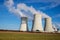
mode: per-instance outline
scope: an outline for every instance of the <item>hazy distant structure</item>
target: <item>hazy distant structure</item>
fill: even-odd
[[[34,17],[32,29],[31,31],[34,32],[43,32],[42,23],[42,16],[39,14],[35,14]]]
[[[21,24],[20,31],[28,31],[28,26],[27,21],[27,17],[21,17]]]
[[[45,18],[45,29],[44,27],[45,32],[54,32],[54,30],[52,26],[52,22],[50,16],[49,18]]]
[[[53,28],[56,33],[58,31],[55,25],[53,25]]]

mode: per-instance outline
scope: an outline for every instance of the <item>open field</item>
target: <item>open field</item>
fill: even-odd
[[[56,34],[48,33],[35,33],[23,32],[10,32],[0,31],[0,40],[60,40],[60,34]]]

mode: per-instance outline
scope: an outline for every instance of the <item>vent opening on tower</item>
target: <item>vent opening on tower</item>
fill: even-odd
[[[36,32],[40,32],[37,28]]]

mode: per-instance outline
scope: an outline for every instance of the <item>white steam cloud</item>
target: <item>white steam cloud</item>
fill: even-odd
[[[33,6],[30,6],[30,7],[23,3],[21,3],[17,4],[17,8],[15,8],[13,0],[7,0],[9,1],[5,1],[5,3],[4,3],[10,12],[11,12],[21,17],[27,17],[31,19],[33,19],[33,15],[38,13],[42,15],[44,19],[45,18],[50,17],[41,11],[36,10]],[[23,10],[25,11],[22,11]],[[25,12],[26,12],[26,13],[25,14]],[[29,14],[29,12],[30,12],[30,13]]]
[[[15,8],[14,5],[14,4],[13,0],[7,0],[9,1],[5,1],[5,4],[9,11],[17,15],[24,16],[25,16],[20,10]]]

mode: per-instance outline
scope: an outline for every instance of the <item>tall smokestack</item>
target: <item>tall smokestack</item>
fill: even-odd
[[[27,17],[21,17],[21,24],[20,31],[28,31],[28,26],[27,21]]]
[[[52,26],[51,18],[49,17],[50,18],[45,18],[45,29],[44,27],[45,32],[53,32],[54,30]]]
[[[42,16],[39,14],[35,14],[34,17],[32,29],[33,32],[42,32],[43,31],[42,24]]]

